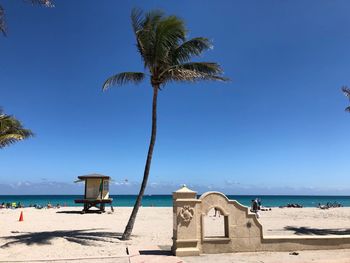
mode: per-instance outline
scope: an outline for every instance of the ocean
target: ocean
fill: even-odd
[[[319,203],[324,204],[328,202],[334,203],[335,202],[342,204],[344,206],[350,206],[350,196],[314,196],[272,195],[262,195],[258,196],[246,195],[228,195],[228,198],[232,200],[236,200],[242,204],[248,206],[250,206],[252,199],[259,198],[262,200],[262,206],[273,207],[283,206],[289,203],[296,203],[306,207],[316,207]],[[45,206],[49,202],[53,205],[59,204],[62,206],[81,206],[74,203],[74,200],[84,198],[80,195],[0,195],[0,204],[4,202],[5,203],[19,202],[25,206],[33,205],[35,204]],[[153,206],[156,207],[172,207],[172,195],[147,195],[143,197],[142,206],[149,207]],[[137,195],[110,195],[113,199],[113,206],[116,207],[120,206],[125,207],[133,206]]]

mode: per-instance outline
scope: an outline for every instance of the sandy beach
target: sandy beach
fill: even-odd
[[[146,247],[150,245],[156,245],[163,249],[169,249],[172,243],[172,208],[163,208],[145,207],[141,208],[136,223],[132,240],[122,242],[118,239],[123,231],[132,208],[116,208],[114,213],[96,214],[79,214],[80,208],[74,207],[66,207],[58,209],[41,209],[27,208],[14,210],[6,209],[0,209],[0,262],[22,261],[39,262],[60,259],[60,262],[70,261],[75,258],[77,262],[92,262],[98,260],[105,262],[128,262],[126,247],[130,245],[141,247]],[[322,210],[315,208],[274,208],[270,211],[262,212],[259,220],[264,226],[264,235],[323,235],[327,234],[338,235],[349,234],[350,208],[337,208],[326,210]],[[183,258],[184,262],[200,262],[205,261],[210,262],[216,258],[220,258],[220,262],[261,262],[279,262],[282,257],[284,262],[331,262],[350,262],[350,250],[335,250],[331,251],[301,251],[297,257],[285,252],[241,253],[217,255],[207,255],[199,257],[189,257]],[[19,223],[18,219],[21,211],[24,211],[24,221]],[[211,220],[221,220],[215,218]]]

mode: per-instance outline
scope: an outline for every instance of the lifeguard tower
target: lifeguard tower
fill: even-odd
[[[112,179],[108,176],[97,174],[92,174],[88,175],[78,176],[78,180],[74,182],[80,182],[85,181],[85,188],[84,199],[79,199],[75,200],[75,203],[80,204],[84,204],[83,213],[88,212],[90,208],[95,207],[99,209],[96,211],[100,213],[105,212],[105,205],[110,203],[112,212],[113,210],[112,203],[113,199],[109,197],[109,181]]]

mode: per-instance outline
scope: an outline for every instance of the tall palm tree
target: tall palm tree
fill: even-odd
[[[16,142],[27,138],[33,136],[33,134],[31,130],[23,128],[23,127],[19,120],[12,116],[4,114],[2,110],[0,108],[0,149],[5,147]]]
[[[343,85],[342,90],[344,94],[349,100],[350,102],[350,89],[348,87],[344,86]],[[346,111],[350,112],[350,107],[349,105],[346,109],[345,107],[345,111]]]
[[[108,78],[103,85],[103,91],[113,86],[117,86],[129,83],[139,83],[147,76],[149,76],[153,92],[152,111],[152,126],[150,142],[141,187],[127,225],[122,236],[123,241],[130,238],[135,221],[146,187],[151,165],[153,151],[156,139],[157,121],[157,102],[158,92],[168,83],[176,81],[183,82],[193,82],[205,80],[222,81],[229,80],[221,76],[223,72],[219,64],[212,62],[191,62],[192,56],[199,56],[202,52],[211,48],[211,43],[207,38],[199,37],[187,40],[186,37],[186,29],[183,20],[175,16],[165,16],[162,11],[156,10],[145,13],[137,9],[133,9],[131,16],[132,27],[136,38],[136,45],[139,52],[144,63],[144,67],[148,70],[148,74],[143,72],[122,72]]]
[[[5,13],[4,9],[0,4],[0,32],[4,35],[6,36],[7,29],[6,24],[5,17]],[[54,5],[52,1],[50,0],[24,0],[22,1],[29,2],[33,5],[37,5],[47,7],[54,7]]]

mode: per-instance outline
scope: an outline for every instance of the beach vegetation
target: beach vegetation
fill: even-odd
[[[344,86],[343,85],[342,90],[344,94],[349,100],[350,102],[350,89],[348,87]],[[349,106],[345,108],[345,111],[350,112],[350,106]]]
[[[16,142],[23,140],[32,136],[33,136],[33,134],[31,130],[24,128],[20,121],[14,117],[6,114],[0,109],[0,149],[5,147]]]
[[[187,31],[184,21],[180,18],[174,15],[166,16],[162,10],[154,10],[146,13],[138,9],[133,9],[131,15],[132,26],[136,40],[136,46],[144,64],[145,72],[124,72],[118,73],[110,77],[104,82],[103,87],[104,91],[114,86],[119,86],[130,83],[137,84],[149,77],[153,93],[152,106],[152,122],[151,135],[141,187],[128,222],[122,237],[123,241],[130,238],[135,221],[145,191],[150,171],[153,151],[156,142],[157,122],[157,104],[158,92],[162,90],[166,84],[173,82],[221,81],[229,80],[223,76],[223,71],[220,65],[214,62],[194,62],[190,60],[194,57],[200,55],[205,51],[212,48],[211,42],[208,38],[202,37],[196,37],[188,40],[186,36]]]

